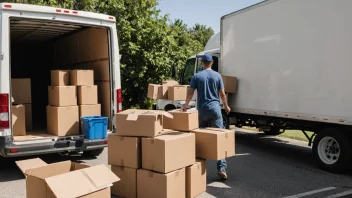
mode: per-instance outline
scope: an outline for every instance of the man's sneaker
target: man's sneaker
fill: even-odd
[[[227,176],[226,172],[219,171],[221,172],[218,172],[219,177],[224,180],[227,180],[228,176]]]

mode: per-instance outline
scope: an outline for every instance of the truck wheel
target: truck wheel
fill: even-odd
[[[90,157],[96,157],[100,155],[104,150],[104,148],[100,148],[102,149],[88,150],[83,152],[83,156]]]
[[[263,130],[263,132],[267,135],[276,136],[280,134],[281,134],[280,128],[275,127],[271,127],[273,128]]]
[[[337,129],[328,129],[318,133],[314,140],[313,145],[313,154],[317,163],[320,168],[329,172],[336,173],[342,173],[347,171],[349,167],[351,160],[352,154],[351,145],[349,143],[349,138],[344,134]]]
[[[230,127],[229,120],[229,116],[227,114],[223,113],[222,115],[223,121],[223,126],[225,129],[229,129]]]

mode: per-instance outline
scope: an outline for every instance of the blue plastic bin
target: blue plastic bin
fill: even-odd
[[[84,136],[85,138],[90,140],[101,139],[106,139],[107,135],[107,129],[108,119],[107,117],[97,116],[84,116],[86,117],[82,117],[81,119],[83,123],[83,130]]]

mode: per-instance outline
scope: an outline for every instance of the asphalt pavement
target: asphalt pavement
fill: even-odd
[[[262,133],[242,132],[236,131],[236,156],[228,159],[228,168],[227,170],[229,178],[226,182],[218,179],[215,161],[207,161],[207,191],[199,196],[199,198],[226,197],[252,198],[254,197],[273,198],[277,197],[282,198],[296,198],[301,197],[310,198],[327,197],[331,198],[344,197],[352,197],[352,173],[342,174],[333,174],[322,171],[316,167],[311,151],[307,143],[289,139],[270,136],[266,136]],[[0,160],[0,198],[20,198],[25,197],[25,181],[23,175],[16,166],[13,159]],[[66,160],[76,161],[92,165],[101,164],[107,164],[107,148],[98,158],[86,158],[79,156],[72,156],[50,155],[38,156],[48,163],[56,162]]]

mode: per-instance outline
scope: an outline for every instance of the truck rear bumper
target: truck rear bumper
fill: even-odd
[[[61,140],[50,142],[42,143],[38,143],[19,145],[13,144],[8,138],[4,137],[0,137],[0,156],[5,157],[15,157],[35,155],[55,153],[66,152],[81,152],[89,150],[99,149],[103,148],[107,146],[107,139],[93,140],[80,139],[68,140]]]

